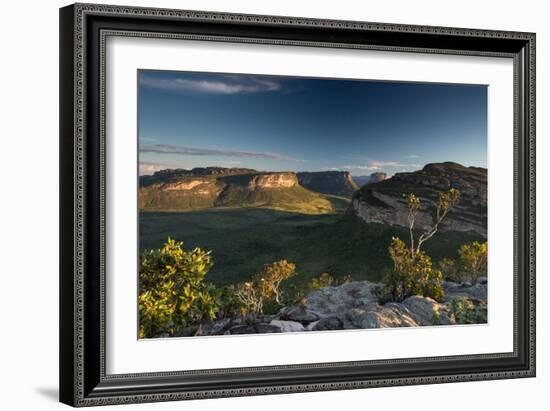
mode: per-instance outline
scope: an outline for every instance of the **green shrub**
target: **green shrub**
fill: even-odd
[[[212,284],[203,281],[213,263],[210,253],[197,248],[187,251],[182,248],[182,243],[169,238],[161,249],[146,251],[142,254],[140,261],[139,280],[139,293],[140,338],[148,338],[163,334],[171,335],[180,328],[197,323],[204,319],[214,319],[220,307],[219,301],[220,293]]]
[[[481,243],[475,241],[471,243],[462,245],[458,250],[459,258],[460,275],[463,279],[468,278],[474,285],[480,277],[487,275],[487,260],[488,246],[487,242]]]
[[[437,301],[442,301],[444,298],[444,291],[442,287],[443,274],[432,266],[431,258],[421,250],[413,254],[403,241],[394,237],[391,244],[388,249],[391,258],[394,264],[394,268],[384,270],[381,281],[383,285],[375,287],[373,291],[375,295],[384,301],[402,301],[410,296],[417,295],[433,298]]]
[[[336,283],[335,279],[334,278],[330,273],[325,272],[320,275],[320,276],[316,278],[316,277],[312,278],[309,284],[309,288],[313,290],[335,285]]]
[[[450,258],[444,258],[437,263],[437,268],[443,273],[443,277],[446,281],[459,282],[461,281],[461,277],[458,265],[454,259]]]
[[[218,318],[235,317],[243,314],[246,310],[241,301],[236,294],[234,285],[230,285],[219,289],[219,302],[220,308],[217,315]]]
[[[452,318],[459,324],[474,324],[487,323],[487,304],[482,302],[474,301],[465,297],[460,297],[452,300],[450,307],[450,313]]]
[[[326,287],[333,286],[338,286],[353,281],[352,276],[349,274],[344,276],[337,279],[327,272],[323,272],[319,277],[313,277],[308,284],[308,288],[311,290],[315,290]]]

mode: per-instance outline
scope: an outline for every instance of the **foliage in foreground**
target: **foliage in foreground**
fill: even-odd
[[[433,298],[437,301],[442,301],[444,297],[444,292],[442,286],[443,275],[440,271],[434,268],[430,257],[422,251],[418,251],[414,256],[410,254],[410,249],[403,241],[398,238],[394,238],[388,249],[392,260],[394,264],[393,268],[384,270],[382,280],[383,287],[377,287],[372,291],[383,301],[394,301],[399,302],[411,296],[416,295]]]
[[[455,260],[450,258],[446,258],[438,262],[438,267],[443,273],[446,280],[460,283],[467,282],[474,284],[482,277],[487,275],[487,261],[488,245],[486,241],[482,243],[476,241],[461,245],[458,251],[459,258]]]
[[[277,308],[283,305],[284,294],[280,287],[283,281],[296,275],[296,266],[292,263],[282,260],[267,264],[249,282],[245,282],[229,287],[217,287],[206,281],[205,277],[213,264],[212,258],[209,252],[196,248],[190,251],[183,250],[182,243],[169,238],[161,249],[146,251],[141,255],[139,277],[140,286],[139,303],[140,325],[140,338],[148,338],[164,334],[173,335],[179,330],[190,325],[197,325],[206,320],[213,320],[217,318],[251,315],[263,313],[266,305],[272,305]]]
[[[340,279],[337,279],[327,272],[323,272],[319,277],[313,277],[310,281],[308,287],[311,290],[315,290],[327,287],[333,286],[333,287],[341,285],[353,281],[351,275],[347,275]]]
[[[458,324],[476,324],[487,323],[487,304],[482,302],[476,302],[464,297],[453,299],[450,306],[450,311],[451,317],[453,317]]]
[[[140,289],[139,302],[140,324],[140,337],[149,337],[163,333],[172,334],[178,329],[205,319],[214,319],[220,308],[220,291],[213,285],[203,280],[213,263],[210,253],[197,248],[186,252],[182,247],[182,243],[169,239],[161,249],[147,251],[142,254],[140,262],[139,281]]]
[[[281,288],[281,282],[297,275],[295,264],[289,262],[285,260],[281,260],[273,263],[264,265],[261,271],[256,274],[251,281],[241,283],[233,287],[234,292],[241,305],[241,315],[253,314],[254,315],[263,313],[266,305],[271,305],[277,307],[282,306],[284,294]]]
[[[454,188],[446,192],[439,193],[439,201],[434,218],[433,225],[416,239],[414,231],[417,215],[421,208],[421,200],[413,194],[405,195],[408,208],[409,236],[409,243],[408,247],[399,237],[394,237],[388,249],[389,254],[393,264],[393,268],[384,272],[382,279],[382,285],[374,289],[375,294],[383,301],[402,301],[408,297],[415,295],[430,297],[438,301],[443,301],[444,293],[442,286],[443,274],[439,269],[433,267],[431,259],[421,248],[424,243],[436,234],[440,225],[450,210],[460,201],[460,192]]]

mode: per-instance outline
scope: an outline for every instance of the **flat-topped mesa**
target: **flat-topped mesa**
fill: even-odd
[[[306,188],[318,192],[328,194],[350,196],[359,188],[352,178],[351,174],[346,171],[321,171],[317,172],[298,172],[297,175],[299,183]]]
[[[376,183],[363,186],[353,197],[351,208],[360,218],[369,223],[374,222],[408,227],[408,209],[404,196],[411,193],[419,197],[422,203],[422,207],[416,219],[416,228],[426,230],[433,224],[433,217],[439,198],[439,193],[454,188],[461,192],[460,202],[451,210],[439,229],[445,231],[475,232],[483,237],[487,237],[487,170],[483,168],[471,167],[466,167],[456,163],[446,162],[442,163],[427,164],[421,171],[394,174],[392,178]]]
[[[388,177],[387,173],[383,172],[377,172],[370,174],[369,178],[366,184],[371,184],[379,182],[387,179]]]
[[[169,168],[158,171],[151,175],[144,175],[140,176],[140,186],[143,187],[161,183],[167,189],[185,190],[186,186],[189,182],[188,178],[197,177],[199,178],[195,181],[200,181],[200,178],[208,179],[216,177],[257,173],[256,170],[245,168],[204,167],[196,167],[198,168],[188,169],[181,168],[173,169]],[[184,185],[168,186],[165,184],[178,182],[186,180]]]
[[[298,180],[295,173],[291,172],[272,172],[274,173],[269,173],[252,175],[248,183],[248,188],[253,190],[262,189],[285,188],[289,188],[298,185]]]
[[[295,172],[260,172],[248,169],[226,169],[214,167],[208,168],[188,170],[183,169],[166,171],[149,176],[142,176],[140,187],[139,199],[140,209],[152,211],[187,211],[212,208],[229,207],[258,207],[309,214],[324,214],[334,212],[331,202],[317,193],[311,192],[300,185]]]

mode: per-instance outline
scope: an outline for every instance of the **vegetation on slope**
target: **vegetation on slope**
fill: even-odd
[[[161,247],[168,236],[211,251],[215,262],[207,276],[209,281],[219,285],[238,282],[246,278],[259,267],[269,262],[284,259],[294,262],[299,268],[300,276],[290,279],[288,283],[303,287],[314,277],[324,272],[328,272],[338,279],[350,274],[357,280],[379,280],[382,268],[391,266],[391,261],[387,253],[387,247],[394,235],[407,239],[408,231],[401,227],[373,223],[367,224],[350,212],[343,214],[309,215],[266,209],[237,208],[196,211],[192,213],[142,212],[140,216],[140,245],[142,250]],[[473,233],[447,232],[436,234],[433,241],[426,244],[426,251],[437,261],[446,257],[457,258],[457,249],[462,243],[483,240],[480,236]]]

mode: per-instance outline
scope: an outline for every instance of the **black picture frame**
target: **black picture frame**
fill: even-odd
[[[83,406],[343,389],[528,377],[535,377],[535,34],[531,33],[282,17],[85,4],[75,4],[60,9],[60,333],[60,401],[75,406]],[[104,41],[108,35],[128,35],[148,37],[181,38],[190,37],[208,40],[367,49],[514,58],[514,352],[399,360],[381,360],[299,365],[284,365],[202,371],[181,371],[108,376],[105,372],[105,192],[104,101]]]

